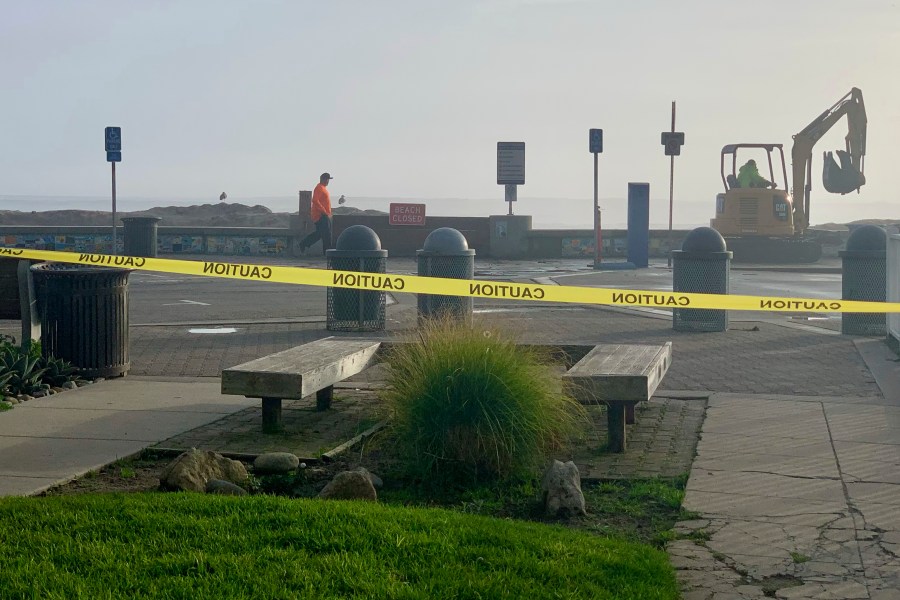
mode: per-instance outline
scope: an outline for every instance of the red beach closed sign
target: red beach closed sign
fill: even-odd
[[[391,203],[389,209],[389,225],[400,225],[425,226],[425,204],[399,203]]]

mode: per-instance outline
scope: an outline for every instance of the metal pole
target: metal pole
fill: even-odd
[[[112,248],[111,255],[117,255],[117,242],[116,219],[116,162],[111,162],[112,168]]]
[[[593,152],[594,162],[594,185],[593,192],[594,208],[593,212],[594,238],[595,249],[594,256],[594,269],[599,268],[601,260],[601,251],[600,244],[601,240],[600,233],[599,210],[598,187],[598,152]]]
[[[668,267],[672,267],[671,256],[672,242],[673,220],[674,170],[674,154],[670,158],[670,176],[669,199],[668,245],[669,251],[667,263]],[[671,124],[671,132],[675,133],[676,104],[674,100],[672,103]]]

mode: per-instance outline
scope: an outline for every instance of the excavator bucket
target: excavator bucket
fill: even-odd
[[[841,163],[839,166],[832,152],[824,152],[823,186],[830,193],[846,194],[857,189],[865,184],[865,177],[853,164],[848,152],[841,150],[836,150],[837,155]]]

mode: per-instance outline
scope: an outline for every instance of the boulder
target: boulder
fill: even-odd
[[[381,478],[374,474],[370,472],[364,467],[360,466],[353,470],[362,473],[367,476],[370,480],[373,486],[377,490],[383,488],[383,482]]]
[[[299,466],[300,462],[298,457],[292,453],[284,452],[274,452],[260,455],[254,461],[253,466],[254,472],[258,474],[278,474],[290,472],[296,470]]]
[[[337,474],[323,489],[317,497],[325,499],[354,500],[356,499],[376,501],[377,497],[377,493],[369,477],[364,473],[357,471],[345,471]]]
[[[241,496],[245,496],[249,494],[245,489],[228,481],[216,479],[212,479],[207,482],[205,489],[206,493],[211,494]]]
[[[580,474],[575,464],[571,461],[564,463],[555,459],[542,478],[542,485],[545,513],[549,516],[570,516],[586,514],[584,497],[580,485]]]
[[[191,449],[178,457],[164,469],[160,476],[160,485],[165,489],[205,492],[207,482],[214,479],[224,480],[238,484],[245,482],[248,478],[248,472],[241,462],[226,458],[214,452]]]

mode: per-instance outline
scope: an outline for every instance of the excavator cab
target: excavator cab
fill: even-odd
[[[716,217],[711,220],[711,226],[725,236],[792,236],[794,232],[793,221],[793,200],[786,187],[787,175],[782,144],[734,144],[723,147],[721,154],[721,177],[726,192],[716,195]],[[765,162],[759,167],[755,167],[757,160],[743,161],[748,155],[760,157],[764,151]],[[738,157],[739,151],[742,155],[740,163]],[[762,173],[769,175],[767,180]]]

